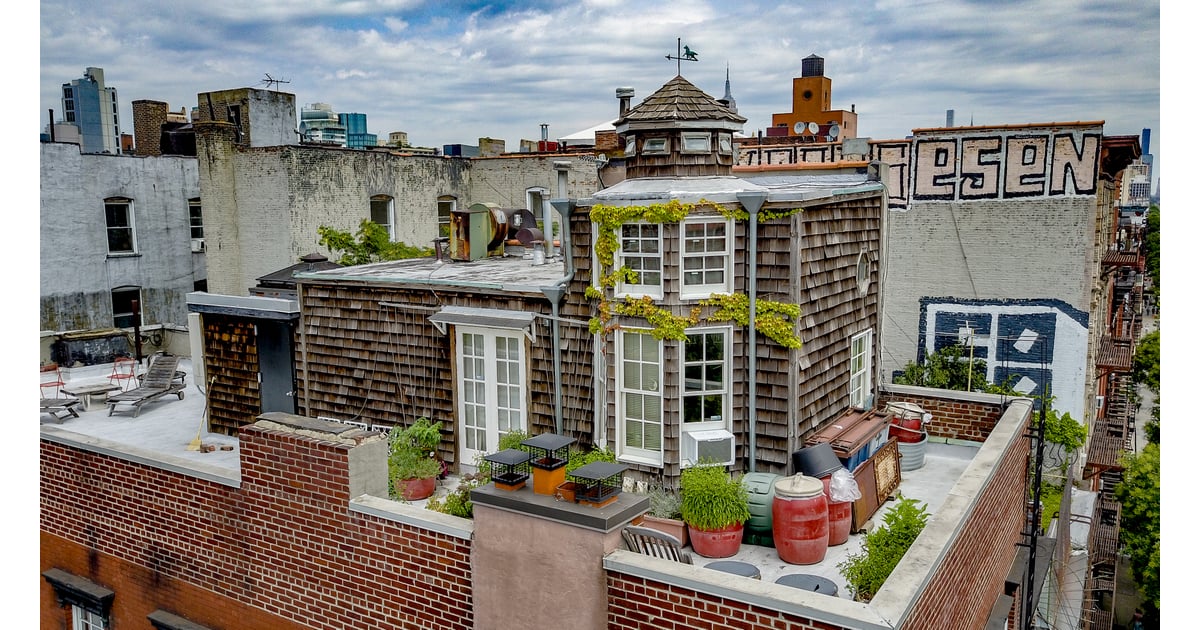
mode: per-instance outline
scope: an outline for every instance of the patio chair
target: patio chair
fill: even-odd
[[[138,387],[115,395],[109,396],[107,400],[109,409],[108,413],[110,417],[118,405],[123,404],[131,405],[134,411],[134,417],[138,416],[142,405],[168,394],[176,394],[181,401],[184,397],[184,384],[177,381],[175,375],[179,362],[179,356],[167,354],[161,354],[153,357],[145,376]]]
[[[646,555],[693,565],[691,555],[682,549],[682,543],[674,536],[651,528],[629,525],[622,530],[622,535],[629,550]]]
[[[112,370],[109,377],[109,383],[112,384],[114,380],[119,387],[124,391],[129,389],[129,385],[134,383],[137,361],[131,357],[119,356],[114,359]]]
[[[51,415],[57,423],[61,424],[69,415],[79,419],[79,412],[74,408],[80,405],[80,400],[74,397],[64,398],[46,398],[42,397],[40,401],[40,409],[42,413],[47,413]]]
[[[45,398],[45,388],[54,387],[54,398],[58,397],[61,387],[66,384],[63,377],[61,370],[56,363],[51,363],[40,368],[40,385],[42,398]]]

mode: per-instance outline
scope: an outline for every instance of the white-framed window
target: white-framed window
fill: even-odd
[[[850,341],[851,356],[850,361],[850,405],[859,408],[869,408],[871,401],[871,385],[870,381],[872,357],[873,330],[868,330],[852,337]]]
[[[711,134],[706,132],[684,132],[682,135],[682,153],[709,153],[711,150]]]
[[[393,198],[387,195],[375,195],[370,198],[370,211],[371,221],[385,228],[387,232],[389,240],[396,241],[395,227],[394,206],[394,202]]]
[[[456,326],[459,429],[460,462],[472,465],[476,458],[498,450],[500,438],[512,431],[527,431],[527,409],[525,341],[523,333],[515,331]]]
[[[630,135],[625,137],[624,154],[627,157],[636,155],[636,136]]]
[[[859,254],[856,266],[856,283],[858,291],[860,295],[866,295],[870,285],[870,260],[868,252],[864,251]]]
[[[682,431],[723,429],[728,427],[730,399],[731,345],[732,328],[723,328],[688,330],[681,349],[683,371],[681,392],[682,400]]]
[[[687,220],[682,223],[683,237],[681,251],[682,297],[708,297],[715,293],[730,293],[731,266],[731,222],[723,218],[703,220]]]
[[[654,465],[662,465],[663,430],[662,395],[662,341],[655,338],[646,330],[622,329],[617,336],[618,351],[617,380],[619,449],[618,456],[622,460]]]
[[[193,198],[188,200],[189,221],[190,229],[190,238],[195,239],[204,239],[203,217],[200,198]]]
[[[451,213],[456,210],[457,199],[453,196],[448,195],[438,196],[438,204],[437,211],[439,236],[444,237],[449,237],[450,233],[450,221]]]
[[[627,267],[638,275],[635,282],[621,281],[616,289],[619,295],[646,295],[656,298],[662,298],[662,224],[636,222],[623,224],[620,228],[620,248],[615,262],[616,268]]]
[[[669,152],[668,142],[668,138],[661,138],[647,138],[644,142],[642,149],[642,152],[646,154],[664,154]]]
[[[107,234],[108,250],[110,254],[127,254],[136,253],[136,238],[133,209],[133,200],[128,198],[114,197],[105,199],[104,203]]]
[[[137,312],[135,310],[135,302],[139,305],[138,310],[140,310],[140,287],[119,287],[112,289],[111,294],[113,317],[113,326],[117,328],[134,328]]]
[[[72,630],[105,630],[107,627],[107,619],[101,615],[76,605],[72,605],[71,609],[72,625]]]
[[[718,133],[719,153],[724,154],[728,154],[732,153],[732,135],[728,133]]]

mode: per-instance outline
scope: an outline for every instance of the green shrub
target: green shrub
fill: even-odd
[[[859,601],[870,601],[878,591],[925,526],[929,515],[924,504],[919,505],[915,499],[901,497],[893,507],[883,516],[883,525],[865,535],[860,551],[849,555],[846,560],[838,564],[839,571],[845,578],[852,597]]]
[[[616,459],[615,453],[605,448],[592,447],[591,449],[587,450],[573,448],[569,451],[567,464],[565,466],[566,473],[569,474],[575,470],[587,464],[600,461],[615,463]]]
[[[683,470],[681,477],[681,498],[680,511],[682,518],[687,524],[700,530],[712,531],[743,523],[750,518],[748,491],[739,478],[733,479],[722,465],[703,463]]]
[[[470,491],[486,484],[490,481],[490,477],[484,473],[463,474],[456,488],[443,497],[431,497],[426,504],[427,509],[464,518],[473,518],[473,506],[470,496]]]
[[[682,520],[681,507],[681,497],[679,492],[671,488],[653,485],[648,488],[646,493],[650,502],[649,512],[653,517]]]

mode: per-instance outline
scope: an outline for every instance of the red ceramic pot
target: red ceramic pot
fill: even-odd
[[[398,479],[394,480],[394,485],[397,493],[403,500],[412,501],[421,500],[432,496],[436,488],[436,478],[431,477],[427,479]]]
[[[743,535],[743,524],[738,523],[718,530],[700,530],[688,525],[688,534],[693,550],[699,555],[710,558],[725,558],[732,557],[739,551]]]

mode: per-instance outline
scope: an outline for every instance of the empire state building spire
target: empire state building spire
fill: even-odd
[[[731,93],[729,74],[729,69],[727,64],[727,73],[725,84],[725,92],[723,98],[719,100],[726,105],[728,109],[734,113],[737,113],[736,102]]]

